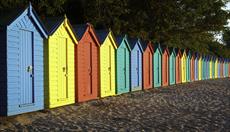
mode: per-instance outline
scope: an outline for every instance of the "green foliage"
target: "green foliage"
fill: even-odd
[[[230,36],[230,32],[226,33],[225,34],[226,41],[228,46],[227,47],[218,43],[214,39],[213,33],[226,30],[224,26],[227,24],[227,20],[229,17],[229,12],[222,9],[229,0],[30,0],[41,16],[57,16],[66,13],[72,23],[83,23],[90,22],[97,28],[111,27],[115,34],[127,34],[131,36],[140,37],[144,39],[149,39],[155,42],[157,41],[164,45],[166,45],[181,48],[188,48],[194,51],[198,51],[207,54],[211,54],[221,56],[230,57],[229,48]],[[26,5],[29,0],[5,0],[0,2],[0,10],[7,8],[12,8]]]

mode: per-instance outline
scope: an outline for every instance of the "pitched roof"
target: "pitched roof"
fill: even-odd
[[[171,47],[169,49],[168,47],[170,55],[173,53],[175,55],[176,55],[175,48]]]
[[[85,32],[88,26],[87,24],[80,24],[76,25],[73,25],[73,28],[78,38],[81,39]]]
[[[62,16],[60,17],[48,17],[43,20],[43,22],[45,26],[45,27],[47,30],[49,35],[54,33],[58,27],[62,24],[65,18]]]
[[[105,40],[109,33],[109,31],[104,29],[102,30],[96,30],[96,33],[99,40],[100,44],[103,44],[104,40]]]
[[[128,40],[130,47],[132,50],[134,48],[138,41],[138,38],[133,38],[129,37]]]
[[[175,51],[176,55],[179,53],[181,53],[181,50],[178,48],[176,48]]]
[[[148,41],[142,40],[141,39],[141,44],[144,51],[145,51],[148,46]]]
[[[122,41],[124,38],[124,36],[122,35],[118,35],[114,38],[116,38],[117,46],[118,47],[121,45]]]

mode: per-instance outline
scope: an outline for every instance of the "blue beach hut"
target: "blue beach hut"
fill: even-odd
[[[131,91],[141,90],[142,88],[142,57],[143,51],[140,39],[134,38],[128,38],[128,41],[130,45],[131,51],[130,63],[131,67],[130,74],[131,72]]]
[[[12,10],[8,12],[0,12],[0,41],[1,45],[0,52],[1,60],[0,58],[1,68],[1,77],[0,81],[1,85],[0,92],[0,115],[7,116],[40,110],[44,108],[44,78],[43,47],[43,42],[46,37],[47,39],[47,34],[35,11],[30,4],[26,9],[18,10]]]

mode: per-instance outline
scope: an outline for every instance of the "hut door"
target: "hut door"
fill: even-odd
[[[127,82],[126,75],[126,48],[123,49],[124,54],[123,58],[124,56],[123,61],[123,71],[124,69],[123,73],[124,83],[122,84],[123,86],[121,87],[125,89],[126,87]]]
[[[60,38],[62,37],[58,38],[58,62],[59,60],[58,69],[59,67],[58,72],[58,101],[60,101],[64,100],[68,98],[67,83],[68,85],[68,74],[67,57],[67,39],[65,38]]]
[[[33,74],[34,76],[33,69],[33,33],[29,31],[23,30],[21,30],[20,33],[20,71],[20,107],[26,106],[34,103],[34,79]]]
[[[137,65],[136,69],[137,77],[137,85],[135,86],[139,86],[140,85],[139,82],[140,79],[139,74],[139,69],[140,71],[139,66],[139,62],[140,64],[139,60],[140,62],[139,57],[139,50],[137,50]]]
[[[86,65],[85,65],[87,68],[87,78],[86,83],[87,81],[86,85],[87,85],[85,90],[87,91],[83,92],[87,95],[91,95],[92,93],[92,43],[87,43],[85,47],[86,47],[85,50],[85,52],[84,52],[86,56],[85,55],[86,59],[85,57],[86,61]]]
[[[109,91],[113,90],[110,88],[112,88],[111,84],[112,86],[112,80],[111,76],[112,78],[111,73],[111,62],[112,64],[111,60],[112,62],[111,58],[112,60],[111,55],[111,47],[109,44],[109,57],[108,55],[109,59],[108,71],[109,75],[108,73],[109,77]]]
[[[151,73],[149,72],[151,72],[150,68],[151,66],[151,62],[150,64],[151,60],[151,54],[152,53],[148,52],[148,56],[147,59],[148,57],[147,62],[147,77],[148,81],[147,79],[148,84],[146,85],[150,86],[151,84],[151,78],[150,77]]]

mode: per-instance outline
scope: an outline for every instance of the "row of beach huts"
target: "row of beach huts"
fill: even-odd
[[[201,80],[230,77],[230,60],[226,59],[175,48],[164,47],[159,44],[154,44],[150,41],[146,41],[136,38],[131,38],[126,35],[114,36],[111,30],[95,30],[92,25],[88,23],[83,25],[71,25],[66,16],[57,18],[48,18],[41,21],[33,8],[30,4],[26,9],[0,13],[0,75],[0,116],[7,116],[40,110],[47,108],[52,108],[97,99],[101,97],[111,96],[134,91],[159,87]]]

